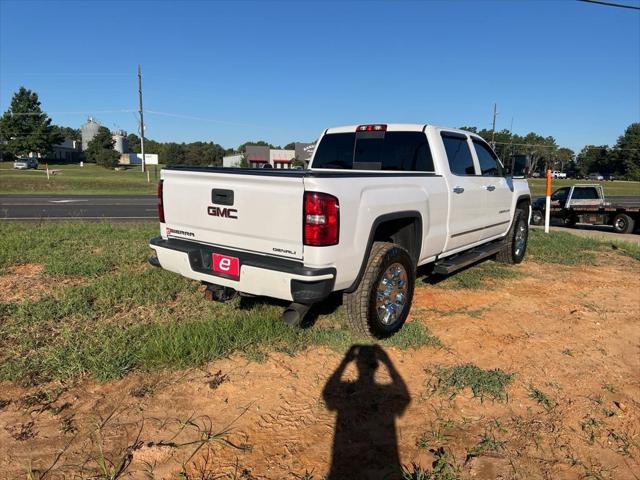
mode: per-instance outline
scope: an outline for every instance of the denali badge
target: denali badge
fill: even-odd
[[[195,237],[195,234],[191,232],[181,230],[173,229],[169,227],[166,227],[166,234],[167,236],[172,235],[181,235],[191,237]]]
[[[208,214],[212,216],[222,217],[227,218],[233,219],[237,219],[237,209],[226,208],[222,208],[214,206],[210,206],[208,209]]]

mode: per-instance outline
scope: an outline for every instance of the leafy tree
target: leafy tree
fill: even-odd
[[[597,146],[587,145],[581,151],[578,155],[577,160],[581,170],[584,174],[595,173],[607,174],[612,173],[611,166],[611,152],[608,145]]]
[[[53,125],[53,131],[57,134],[61,136],[63,140],[68,139],[73,140],[79,142],[81,141],[81,133],[80,129],[76,129],[69,127],[64,127],[56,125]]]
[[[186,155],[185,156],[185,151],[184,144],[171,143],[167,143],[162,146],[160,151],[160,155],[162,159],[161,162],[165,164],[184,164]]]
[[[250,166],[249,162],[245,155],[243,153],[240,163],[240,167],[243,168],[249,168]]]
[[[86,158],[91,161],[106,168],[113,168],[117,166],[119,161],[120,155],[114,149],[115,142],[109,129],[101,126],[93,139],[89,143],[85,152]]]
[[[616,166],[616,173],[624,175],[628,180],[640,180],[640,123],[632,123],[625,131],[623,135],[619,137],[617,142],[613,149],[612,156],[614,157]]]
[[[575,155],[574,151],[566,147],[562,147],[557,150],[556,155],[556,159],[554,169],[564,172],[567,167],[573,162]]]
[[[271,148],[276,148],[275,146],[265,141],[260,140],[258,141],[252,141],[246,142],[240,145],[237,150],[239,152],[244,152],[245,148],[247,145],[264,146]]]
[[[6,148],[8,152],[16,156],[23,156],[33,152],[45,155],[51,151],[53,145],[61,142],[64,138],[54,128],[51,124],[51,120],[46,113],[42,111],[40,102],[36,93],[21,86],[18,91],[13,95],[10,106],[0,119],[0,142],[7,141]]]
[[[286,150],[294,150],[295,148],[295,142],[291,142],[289,143],[283,147]]]
[[[137,134],[130,133],[127,137],[127,141],[129,149],[130,152],[135,153],[141,153],[141,141]],[[151,152],[154,153],[156,152]]]

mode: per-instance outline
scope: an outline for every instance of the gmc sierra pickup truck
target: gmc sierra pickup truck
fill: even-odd
[[[410,310],[418,265],[432,264],[435,273],[448,274],[489,256],[506,263],[521,263],[526,251],[531,200],[524,165],[516,164],[507,171],[489,145],[481,137],[466,131],[421,124],[374,124],[331,128],[322,132],[308,170],[250,169],[172,166],[163,169],[158,189],[158,209],[161,236],[149,240],[157,255],[149,259],[153,265],[208,284],[209,296],[222,301],[235,291],[243,295],[272,297],[292,302],[282,315],[288,324],[299,324],[311,305],[324,299],[333,292],[342,292],[349,326],[355,331],[374,338],[388,337],[401,328]]]

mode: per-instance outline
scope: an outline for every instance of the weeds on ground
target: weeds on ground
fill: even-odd
[[[473,447],[467,450],[467,456],[466,454],[465,464],[473,458],[481,456],[489,452],[496,452],[504,448],[506,444],[506,441],[497,440],[493,434],[486,432],[481,436],[479,443]]]
[[[446,451],[444,447],[439,447],[441,448],[430,450],[434,457],[431,470],[427,470],[416,464],[413,464],[408,467],[403,467],[401,480],[460,480],[460,468],[455,464],[455,460],[451,454]]]
[[[529,389],[529,398],[535,401],[543,406],[548,413],[555,408],[557,404],[551,399],[542,391],[530,384]]]
[[[474,397],[478,397],[483,401],[486,397],[495,400],[504,401],[508,400],[506,388],[514,378],[514,374],[507,373],[500,369],[496,369],[486,370],[472,364],[466,364],[455,366],[437,366],[433,372],[427,372],[432,374],[432,380],[430,381],[432,392],[447,394],[453,399],[462,389],[470,388]]]
[[[450,289],[478,289],[486,287],[488,282],[492,280],[512,279],[524,275],[513,267],[494,262],[485,261],[446,277],[437,276],[429,277],[428,282],[433,283],[436,287]]]

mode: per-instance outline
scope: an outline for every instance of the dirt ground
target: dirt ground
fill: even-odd
[[[333,479],[342,472],[347,478],[395,478],[393,472],[384,472],[385,461],[396,459],[409,470],[434,469],[440,478],[507,479],[640,479],[640,262],[612,254],[601,257],[599,266],[579,267],[550,266],[527,262],[517,267],[524,275],[515,279],[497,281],[486,290],[452,290],[422,283],[417,289],[410,321],[424,322],[444,346],[405,350],[387,348],[380,368],[372,369],[363,384],[363,365],[339,353],[318,347],[292,357],[277,352],[259,364],[239,355],[188,371],[130,375],[120,381],[102,383],[86,379],[71,385],[54,384],[27,389],[7,382],[0,384],[0,478],[225,478],[254,479],[323,478],[331,470]],[[434,391],[434,372],[438,365],[474,364],[485,369],[499,368],[515,375],[504,401],[479,398],[466,388],[456,396]]]

